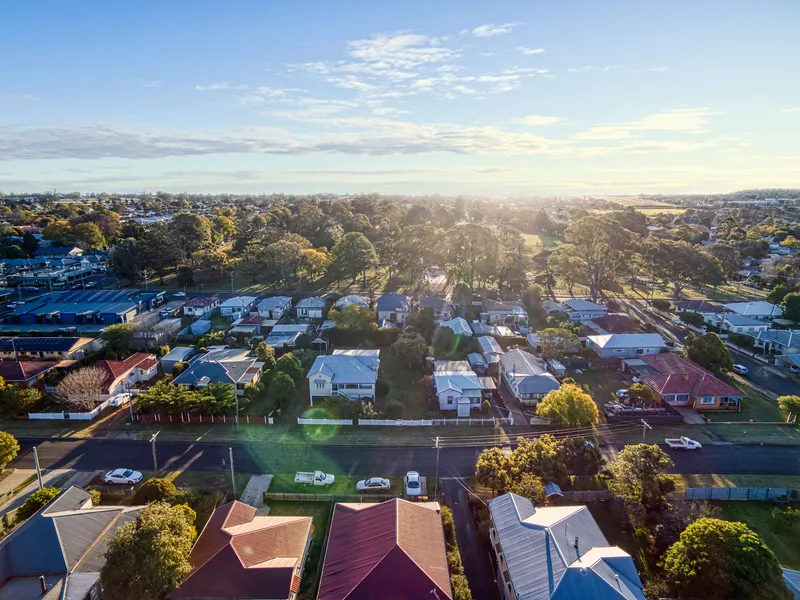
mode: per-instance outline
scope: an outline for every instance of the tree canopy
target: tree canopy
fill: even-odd
[[[608,467],[615,477],[610,483],[610,488],[614,494],[627,500],[641,504],[648,510],[655,511],[661,509],[666,501],[666,495],[674,489],[676,483],[664,473],[673,465],[671,458],[656,445],[636,444],[625,446]]]
[[[691,334],[686,338],[684,346],[684,354],[687,358],[713,372],[722,373],[729,371],[733,368],[733,362],[727,347],[717,334],[709,332],[705,334]]]
[[[575,384],[563,383],[559,389],[550,392],[537,404],[536,413],[540,418],[547,419],[554,423],[568,425],[572,427],[587,427],[597,423],[599,415],[597,406],[592,397]]]

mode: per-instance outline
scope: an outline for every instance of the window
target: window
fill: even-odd
[[[635,352],[638,356],[640,354],[645,354],[645,349],[641,348],[637,348]]]
[[[676,398],[677,397],[673,394],[669,394],[671,395],[665,395],[663,396],[663,400],[667,402],[675,402]]]
[[[614,349],[613,352],[616,353],[624,353],[625,351],[625,349]]]
[[[679,394],[675,396],[676,403],[677,402],[688,402],[689,398],[689,394]]]
[[[701,405],[712,405],[716,404],[716,399],[715,397],[705,396],[706,397],[701,397],[700,402]]]
[[[317,381],[315,384],[317,389],[323,389],[324,387],[324,382],[320,381]]]

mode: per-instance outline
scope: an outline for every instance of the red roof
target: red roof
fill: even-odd
[[[257,315],[253,315],[242,318],[236,325],[261,325],[268,320],[266,317]]]
[[[194,598],[214,599],[288,598],[291,591],[300,585],[294,569],[300,566],[312,528],[312,518],[303,516],[291,517],[256,516],[256,508],[234,501],[215,510],[196,543],[190,556],[192,571],[182,585],[167,596],[171,599]]]
[[[429,505],[394,499],[382,503],[370,504],[336,504],[334,511],[317,600],[372,600],[386,597],[390,591],[392,600],[418,600],[431,597],[434,589],[440,600],[452,599],[446,556],[443,530],[439,512]]]
[[[148,371],[157,362],[154,355],[148,353],[138,352],[123,360],[102,360],[90,365],[106,372],[107,376],[106,380],[109,388],[112,386],[113,382],[123,377],[127,376],[128,372],[134,368],[140,367]]]
[[[213,304],[219,300],[219,296],[203,296],[194,298],[188,301],[183,305],[186,307],[202,307],[209,306]]]
[[[640,327],[636,321],[628,316],[623,314],[609,314],[604,316],[593,318],[592,321],[608,333],[621,333],[636,332],[640,331]]]
[[[2,361],[0,364],[0,375],[6,382],[26,382],[51,369],[58,363],[55,361]]]
[[[715,397],[743,397],[742,393],[719,379],[712,374],[695,363],[676,354],[668,353],[651,355],[642,355],[637,357],[657,370],[660,374],[643,377],[642,381],[661,395],[670,394],[690,394],[696,397],[706,396]]]

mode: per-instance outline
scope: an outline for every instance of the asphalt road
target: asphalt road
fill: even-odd
[[[779,395],[791,395],[800,393],[800,384],[787,372],[785,378],[765,368],[763,363],[757,360],[751,358],[744,354],[735,351],[731,351],[731,357],[735,363],[748,367],[749,373],[745,377],[758,386],[770,390]]]
[[[235,467],[238,472],[253,474],[292,472],[296,470],[323,470],[338,474],[386,476],[400,476],[411,470],[417,470],[426,475],[434,475],[436,471],[436,452],[434,448],[414,447],[325,446],[270,446],[263,444],[232,445]],[[89,471],[123,467],[141,470],[153,470],[151,446],[148,442],[120,440],[89,439],[85,440],[19,440],[23,451],[13,465],[18,468],[34,468],[32,445],[37,444],[42,468],[70,468]],[[708,445],[699,451],[668,451],[675,464],[672,471],[676,473],[760,474],[769,475],[800,475],[800,446],[738,445]],[[156,443],[159,468],[167,470],[206,471],[222,470],[222,460],[228,456],[228,444],[165,441]],[[481,448],[470,447],[448,447],[441,449],[439,476],[470,476]],[[604,450],[610,459],[623,446],[604,446]]]

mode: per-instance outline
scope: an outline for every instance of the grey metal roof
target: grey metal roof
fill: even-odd
[[[782,309],[776,305],[766,301],[754,301],[750,302],[744,302],[728,303],[724,305],[726,309],[745,316],[758,316],[781,317],[783,313]]]
[[[584,299],[569,299],[562,302],[562,305],[573,311],[596,311],[607,310],[607,307]]]
[[[258,307],[259,310],[264,311],[278,309],[282,309],[291,304],[293,298],[284,296],[274,296],[265,298],[259,302]]]
[[[300,300],[296,306],[298,308],[320,308],[324,307],[326,302],[322,297],[317,296],[315,297],[310,297]]]
[[[419,304],[420,308],[429,308],[441,310],[447,307],[449,304],[445,299],[439,296],[431,295],[425,295],[421,300]]]
[[[482,365],[485,367],[487,364],[487,362],[481,353],[468,353],[467,358],[468,362],[472,365]]]
[[[465,335],[472,336],[472,330],[468,321],[460,317],[456,317],[446,321],[440,321],[439,326],[449,328],[457,335]]]
[[[643,600],[642,586],[631,557],[617,547],[609,547],[608,543],[588,510],[585,506],[560,506],[535,508],[528,499],[512,494],[505,494],[489,501],[489,507],[507,565],[512,584],[519,600],[581,600],[589,598],[593,600]]]
[[[790,330],[779,330],[769,329],[771,330],[760,331],[756,337],[757,340],[774,342],[789,347],[800,347],[800,329]]]
[[[355,295],[348,295],[344,296],[335,302],[334,305],[337,308],[343,308],[352,305],[362,307],[369,307],[369,301],[361,296]]]
[[[190,347],[181,347],[179,346],[174,348],[167,354],[162,357],[160,361],[183,361],[194,353],[194,349]]]
[[[405,295],[394,293],[382,295],[377,302],[377,310],[380,311],[405,312],[410,312],[410,307],[408,299]]]
[[[438,373],[434,374],[435,389],[440,392],[451,389],[461,393],[468,391],[478,391],[482,390],[482,386],[477,376],[474,372],[470,371],[469,373],[460,372],[442,373]]]
[[[588,336],[587,339],[591,341],[601,348],[606,349],[654,348],[664,348],[666,345],[661,335],[656,333],[616,333],[594,336]]]
[[[353,383],[372,384],[377,380],[377,368],[371,360],[363,361],[361,356],[345,354],[331,354],[317,357],[307,375],[308,380],[320,372],[330,376],[332,383]]]
[[[500,345],[494,337],[488,335],[486,336],[482,336],[478,338],[478,343],[481,350],[484,354],[504,354],[504,351]]]

